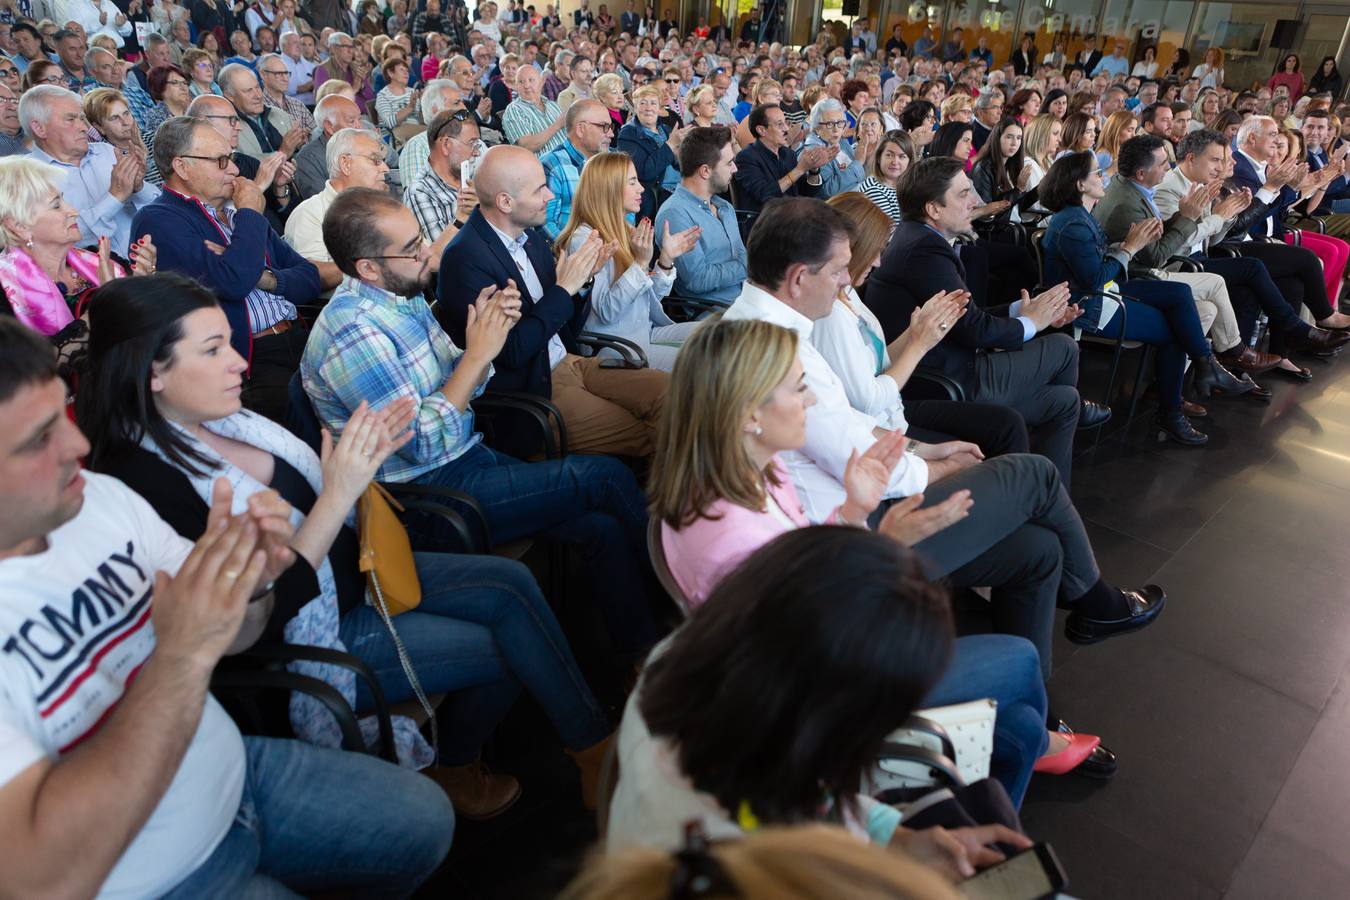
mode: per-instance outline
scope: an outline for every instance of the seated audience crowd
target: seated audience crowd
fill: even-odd
[[[1228,403],[1270,402],[1266,379],[1314,380],[1305,357],[1334,358],[1350,340],[1350,316],[1340,312],[1350,254],[1350,107],[1331,57],[1306,82],[1294,53],[1251,91],[1227,81],[1217,46],[1195,68],[1117,40],[1114,55],[1027,33],[1007,61],[955,30],[878,43],[866,18],[797,49],[757,7],[738,30],[653,9],[454,2],[74,2],[66,22],[25,0],[0,10],[0,382],[0,869],[21,896],[409,896],[438,872],[460,821],[497,818],[523,795],[519,779],[488,767],[498,726],[528,692],[576,769],[580,804],[599,813],[601,848],[566,896],[659,898],[698,878],[725,895],[955,897],[953,885],[1031,844],[1017,813],[1034,777],[1111,778],[1125,760],[1058,717],[1047,691],[1057,608],[1069,642],[1090,645],[1146,629],[1169,602],[1162,586],[1107,581],[1069,492],[1075,448],[1141,398],[1106,396],[1079,376],[1084,346],[1136,341],[1153,348],[1151,436],[1198,449]],[[918,713],[993,700],[988,778],[882,788],[878,769]]]

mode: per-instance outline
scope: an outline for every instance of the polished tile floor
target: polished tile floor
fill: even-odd
[[[1070,874],[1074,895],[1091,900],[1211,898],[1350,898],[1350,591],[1350,368],[1350,359],[1309,363],[1317,380],[1304,386],[1263,377],[1276,394],[1269,405],[1236,398],[1212,402],[1210,418],[1198,423],[1212,438],[1203,450],[1156,443],[1144,416],[1118,427],[1076,460],[1072,492],[1090,530],[1105,574],[1121,586],[1156,580],[1170,593],[1169,606],[1154,626],[1142,633],[1087,648],[1059,641],[1050,688],[1056,711],[1082,731],[1099,733],[1120,758],[1120,773],[1108,784],[1071,777],[1035,779],[1023,811],[1029,833],[1054,845]],[[515,809],[493,824],[461,826],[449,865],[426,891],[427,897],[551,897],[573,872],[595,832],[576,800],[575,777],[536,708],[522,702],[494,747],[500,769],[522,773],[526,794]]]

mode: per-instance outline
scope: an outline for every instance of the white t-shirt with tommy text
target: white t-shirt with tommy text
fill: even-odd
[[[150,615],[155,571],[176,572],[193,546],[156,515],[148,503],[115,478],[85,472],[84,505],[76,517],[51,533],[44,553],[0,560],[0,787],[43,758],[56,761],[94,735],[112,712],[156,645]],[[197,731],[167,792],[107,878],[99,896],[109,898],[159,896],[180,882],[208,858],[230,828],[240,802],[245,772],[244,745],[239,731],[216,701],[208,695]]]

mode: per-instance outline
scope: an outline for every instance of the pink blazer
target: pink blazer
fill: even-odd
[[[779,518],[766,511],[754,511],[720,499],[709,509],[709,515],[680,530],[673,529],[666,523],[662,523],[662,541],[669,569],[688,599],[688,613],[701,604],[718,582],[746,557],[787,530]],[[798,528],[808,526],[797,492],[781,463],[775,458],[773,466],[781,484],[769,492]]]

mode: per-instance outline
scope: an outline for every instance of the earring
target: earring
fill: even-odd
[[[27,249],[31,249],[33,246],[33,242],[31,238],[30,238],[26,241],[26,245],[25,245]]]
[[[763,433],[763,427],[757,424],[755,427],[754,434],[757,436],[761,436]]]

